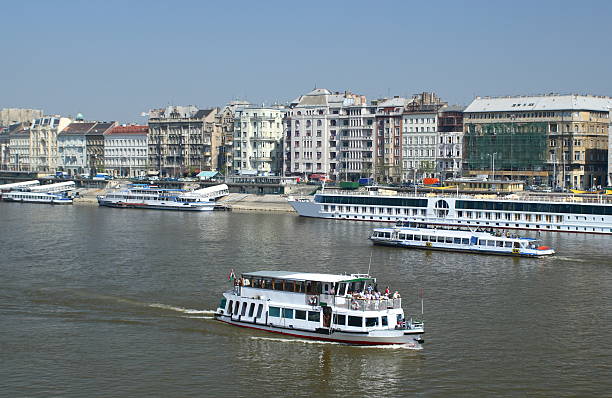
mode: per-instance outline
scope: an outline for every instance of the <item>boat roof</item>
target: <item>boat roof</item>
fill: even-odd
[[[375,228],[374,231],[385,232],[391,232],[395,231],[406,232],[417,232],[422,234],[437,235],[460,237],[468,237],[475,236],[481,238],[489,238],[501,240],[514,240],[539,241],[539,239],[517,236],[513,237],[501,236],[496,236],[488,232],[481,231],[446,229],[418,228],[412,227],[390,227],[386,228]]]
[[[309,273],[285,271],[258,271],[256,272],[251,272],[243,273],[243,276],[252,277],[258,277],[280,279],[303,281],[332,282],[353,281],[368,280],[375,279],[366,275],[355,275],[357,274],[349,275],[328,274],[318,273]]]

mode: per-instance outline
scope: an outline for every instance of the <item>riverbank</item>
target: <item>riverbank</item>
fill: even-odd
[[[225,206],[228,210],[240,212],[270,212],[295,213],[295,211],[289,204],[284,196],[268,194],[264,195],[231,193],[218,201],[219,204]],[[96,196],[105,194],[103,189],[84,188],[78,190],[79,196],[73,200],[74,205],[98,205]]]

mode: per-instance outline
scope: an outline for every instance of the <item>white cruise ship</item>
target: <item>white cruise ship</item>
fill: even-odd
[[[491,196],[487,198],[464,195],[409,194],[385,190],[346,191],[326,189],[313,197],[303,198],[288,197],[288,201],[300,216],[344,220],[372,221],[383,222],[415,221],[441,225],[468,227],[485,227],[490,228],[604,234],[612,234],[612,202],[605,195],[588,197],[569,196],[564,198],[530,197],[515,198]]]
[[[418,348],[423,341],[424,327],[422,321],[418,322],[405,318],[398,292],[376,293],[376,279],[364,274],[343,275],[276,271],[261,271],[242,274],[241,278],[236,280],[233,289],[224,292],[215,316],[219,320],[228,324],[302,338],[359,345],[379,345],[402,344]]]
[[[100,206],[127,208],[152,209],[165,210],[194,211],[212,211],[215,206],[215,202],[209,198],[203,196],[193,192],[176,189],[162,189],[156,186],[152,186],[145,184],[131,184],[125,189],[119,189],[97,197],[98,202]]]
[[[66,204],[73,204],[73,197],[64,193],[37,192],[21,191],[13,191],[2,194],[2,200],[7,201],[26,203],[38,203],[59,205]]]

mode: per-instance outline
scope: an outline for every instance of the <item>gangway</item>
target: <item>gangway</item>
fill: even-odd
[[[215,200],[219,198],[229,194],[229,187],[225,184],[220,184],[213,186],[204,188],[193,191],[192,193],[200,196],[204,198],[208,198],[212,200]]]
[[[75,181],[67,181],[65,182],[55,183],[51,184],[28,187],[30,188],[26,189],[32,192],[44,192],[48,193],[63,192],[73,190],[75,187]]]
[[[12,190],[21,189],[38,185],[41,183],[37,180],[29,180],[31,181],[27,181],[14,183],[0,185],[0,192],[8,192]]]

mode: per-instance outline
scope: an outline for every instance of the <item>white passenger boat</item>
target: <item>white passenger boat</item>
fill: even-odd
[[[66,204],[73,204],[73,198],[65,193],[32,192],[26,191],[12,191],[3,194],[2,199],[5,201],[28,203],[38,203],[59,205]]]
[[[97,197],[98,202],[100,206],[127,208],[190,211],[209,211],[213,210],[216,203],[208,198],[205,198],[195,193],[178,189],[162,189],[158,187],[145,184],[131,184],[125,189],[119,189]]]
[[[262,271],[243,274],[233,289],[225,292],[215,315],[216,319],[233,325],[292,336],[310,339],[360,345],[377,345],[404,344],[419,348],[423,341],[424,323],[405,318],[398,293],[380,296],[377,292],[369,293],[376,284],[376,279],[364,274],[341,275],[276,271]]]
[[[411,194],[369,187],[369,189],[360,191],[331,190],[327,189],[310,197],[289,197],[288,201],[300,216],[344,220],[372,221],[393,223],[413,218],[429,223],[434,222],[442,225],[479,227],[564,232],[575,232],[601,234],[612,234],[612,197],[604,195],[592,197],[565,196],[553,197],[503,197],[492,195],[481,197],[462,195]]]
[[[370,238],[374,244],[407,248],[466,252],[484,254],[490,254],[526,257],[540,257],[552,255],[556,252],[550,247],[542,245],[540,240],[506,234],[495,234],[479,231],[475,227],[470,230],[463,230],[447,228],[426,228],[411,226],[398,226],[391,228],[375,228]]]

